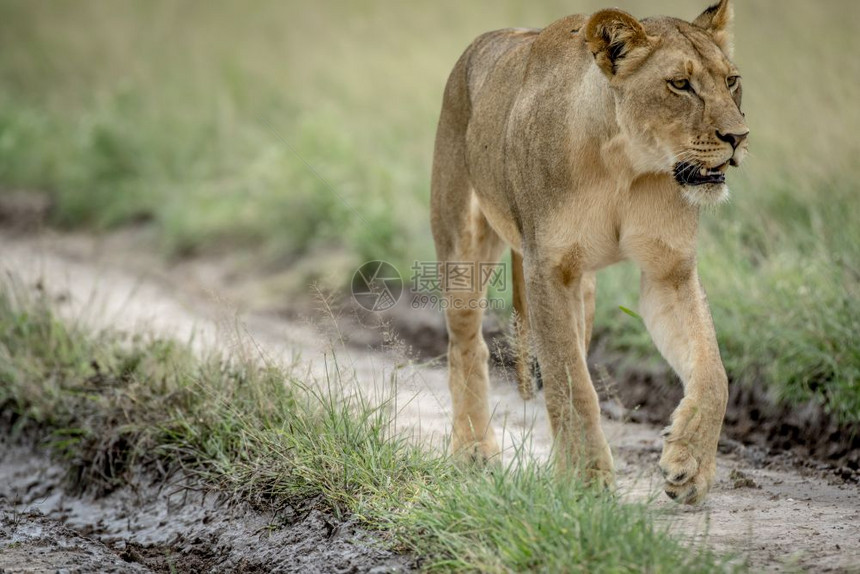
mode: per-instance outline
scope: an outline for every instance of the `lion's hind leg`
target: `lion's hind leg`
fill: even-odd
[[[442,270],[443,295],[441,302],[444,308],[449,338],[448,354],[449,386],[452,398],[454,426],[452,440],[452,452],[479,460],[486,460],[498,454],[499,448],[492,428],[489,404],[489,376],[488,369],[489,351],[482,334],[482,325],[485,291],[480,272],[481,264],[496,263],[503,248],[503,242],[489,224],[480,209],[473,195],[460,225],[448,230],[457,235],[454,250],[437,253]]]
[[[490,421],[488,360],[489,352],[481,331],[483,315],[482,302],[484,291],[480,275],[480,263],[497,262],[504,244],[482,212],[471,185],[466,158],[466,134],[471,115],[471,104],[468,87],[468,67],[472,47],[457,62],[446,85],[436,138],[431,186],[431,223],[442,280],[442,299],[449,338],[448,352],[449,380],[453,411],[452,451],[472,458],[487,459],[498,454],[498,447]]]

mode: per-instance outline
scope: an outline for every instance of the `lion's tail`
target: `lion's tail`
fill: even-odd
[[[515,337],[516,369],[518,381],[518,390],[523,400],[529,400],[535,396],[535,378],[540,388],[540,376],[536,361],[531,352],[528,311],[526,299],[525,282],[522,256],[516,252],[512,250],[512,272]]]

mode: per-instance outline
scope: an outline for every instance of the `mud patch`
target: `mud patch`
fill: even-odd
[[[126,485],[101,498],[90,494],[74,495],[65,486],[66,469],[29,447],[0,445],[0,567],[1,571],[142,572],[361,572],[407,572],[413,568],[415,559],[391,552],[381,534],[365,531],[352,519],[340,519],[309,504],[305,509],[289,507],[274,511],[261,511],[246,503],[226,500],[189,476],[175,475],[167,482],[151,475],[138,474]]]
[[[141,565],[130,564],[99,541],[86,537],[66,527],[60,522],[49,518],[36,511],[18,512],[9,508],[5,501],[0,501],[0,573],[67,572],[141,573],[150,571]]]

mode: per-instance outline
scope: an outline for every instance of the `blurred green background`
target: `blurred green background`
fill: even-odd
[[[264,265],[287,265],[325,249],[339,249],[355,262],[383,257],[408,270],[410,261],[434,258],[428,222],[429,177],[435,126],[447,73],[470,40],[486,30],[511,26],[540,27],[563,15],[606,7],[607,1],[278,2],[156,1],[21,2],[0,1],[0,190],[48,191],[53,201],[52,223],[58,227],[100,230],[141,222],[156,229],[160,247],[171,257],[252,248]],[[751,129],[751,153],[744,167],[731,173],[732,203],[703,213],[701,271],[714,314],[726,365],[733,380],[766,386],[776,397],[794,402],[815,399],[844,421],[860,421],[860,207],[857,202],[860,171],[860,34],[860,4],[851,0],[741,0],[736,2],[736,59],[745,80],[744,106]],[[619,304],[636,309],[637,270],[626,264],[600,274],[598,333],[613,348],[647,361],[657,356],[640,322],[618,310]],[[692,19],[706,7],[707,1],[609,1],[639,17],[662,14]]]

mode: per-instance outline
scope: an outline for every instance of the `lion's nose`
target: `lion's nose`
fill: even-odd
[[[749,133],[749,130],[739,133],[724,133],[718,130],[717,129],[716,134],[719,140],[729,143],[735,149],[746,139]]]

